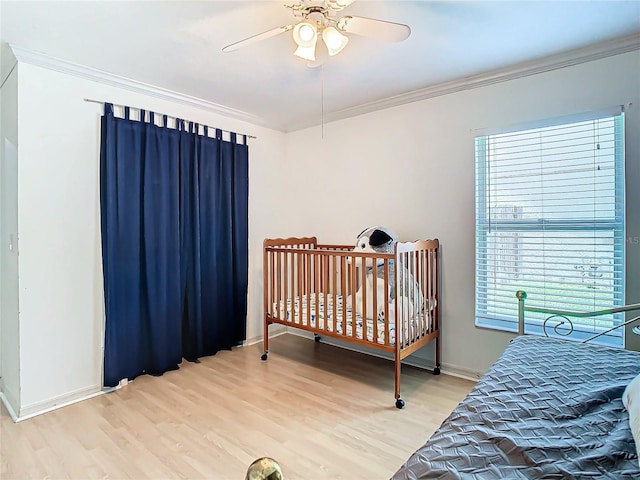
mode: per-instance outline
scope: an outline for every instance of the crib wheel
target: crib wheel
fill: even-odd
[[[434,368],[433,373],[435,375],[440,375],[441,372],[440,367],[439,365]]]
[[[266,361],[268,358],[268,352],[266,352],[261,355],[261,359],[262,361]]]
[[[321,342],[320,341],[320,336],[316,334],[314,334],[314,341],[317,343]]]
[[[405,401],[399,398],[398,397],[395,404],[396,408],[401,409],[403,409],[405,405]]]

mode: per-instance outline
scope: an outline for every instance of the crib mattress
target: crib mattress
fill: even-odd
[[[373,342],[374,332],[374,320],[370,318],[365,321],[360,313],[352,311],[351,305],[343,306],[343,295],[328,295],[320,294],[297,296],[293,299],[282,300],[273,304],[272,316],[296,324],[333,332],[344,335],[346,327],[346,336],[353,336],[354,322],[356,330],[355,336],[359,339],[363,340],[363,331],[366,322],[366,341]],[[377,318],[377,343],[385,344],[388,325],[389,344],[394,345],[396,338],[395,325],[394,321],[386,323],[383,318]],[[413,323],[405,320],[405,334],[408,333],[408,324]],[[335,304],[335,319],[334,316],[334,302]]]

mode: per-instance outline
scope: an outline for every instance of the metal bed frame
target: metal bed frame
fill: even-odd
[[[606,315],[610,314],[640,310],[640,303],[632,304],[614,308],[588,312],[581,312],[565,310],[526,306],[525,302],[527,295],[525,291],[519,290],[515,293],[518,300],[518,335],[524,335],[525,316],[525,312],[531,312],[547,314],[542,326],[545,336],[549,336],[547,328],[553,328],[553,332],[559,336],[569,336],[574,330],[573,323],[569,317],[580,318],[586,318]],[[640,320],[640,314],[615,326],[581,341],[581,343],[587,343],[612,331]],[[633,333],[640,335],[640,326],[637,326],[632,329]],[[557,322],[551,327],[548,323],[553,321]]]

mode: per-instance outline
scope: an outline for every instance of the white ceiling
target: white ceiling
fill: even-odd
[[[408,24],[413,33],[405,42],[391,43],[353,35],[343,53],[328,59],[322,68],[308,68],[304,61],[292,55],[294,44],[289,32],[231,53],[221,53],[221,47],[270,28],[293,23],[294,18],[282,1],[233,1],[37,2],[0,0],[2,42],[242,111],[258,118],[260,123],[282,131],[289,131],[320,123],[323,110],[325,115],[458,79],[496,70],[640,32],[640,1],[356,1],[338,16],[349,14]]]

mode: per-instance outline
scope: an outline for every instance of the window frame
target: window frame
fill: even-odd
[[[487,313],[487,294],[489,290],[487,270],[488,255],[486,250],[487,238],[490,232],[502,231],[511,233],[524,232],[586,232],[613,231],[612,256],[621,259],[619,263],[614,262],[613,289],[614,298],[612,307],[624,305],[625,287],[625,207],[624,144],[624,110],[620,106],[613,111],[609,110],[601,112],[560,118],[534,124],[516,126],[500,131],[476,134],[474,143],[475,149],[475,235],[474,314],[476,327],[511,332],[518,332],[517,307],[517,300],[513,291],[514,318]],[[491,219],[488,206],[490,199],[490,142],[492,137],[506,133],[516,133],[531,130],[598,120],[605,118],[614,118],[614,141],[615,209],[614,216],[606,219],[573,219],[565,217],[559,220],[539,219]],[[599,343],[615,346],[624,346],[624,329],[620,328],[611,335],[600,337]],[[525,326],[525,333],[544,335],[541,322],[535,320]],[[580,322],[577,323],[575,339],[580,340],[593,335],[580,330]],[[613,321],[619,325],[624,321],[624,314],[616,314]],[[485,302],[478,302],[483,295]]]

